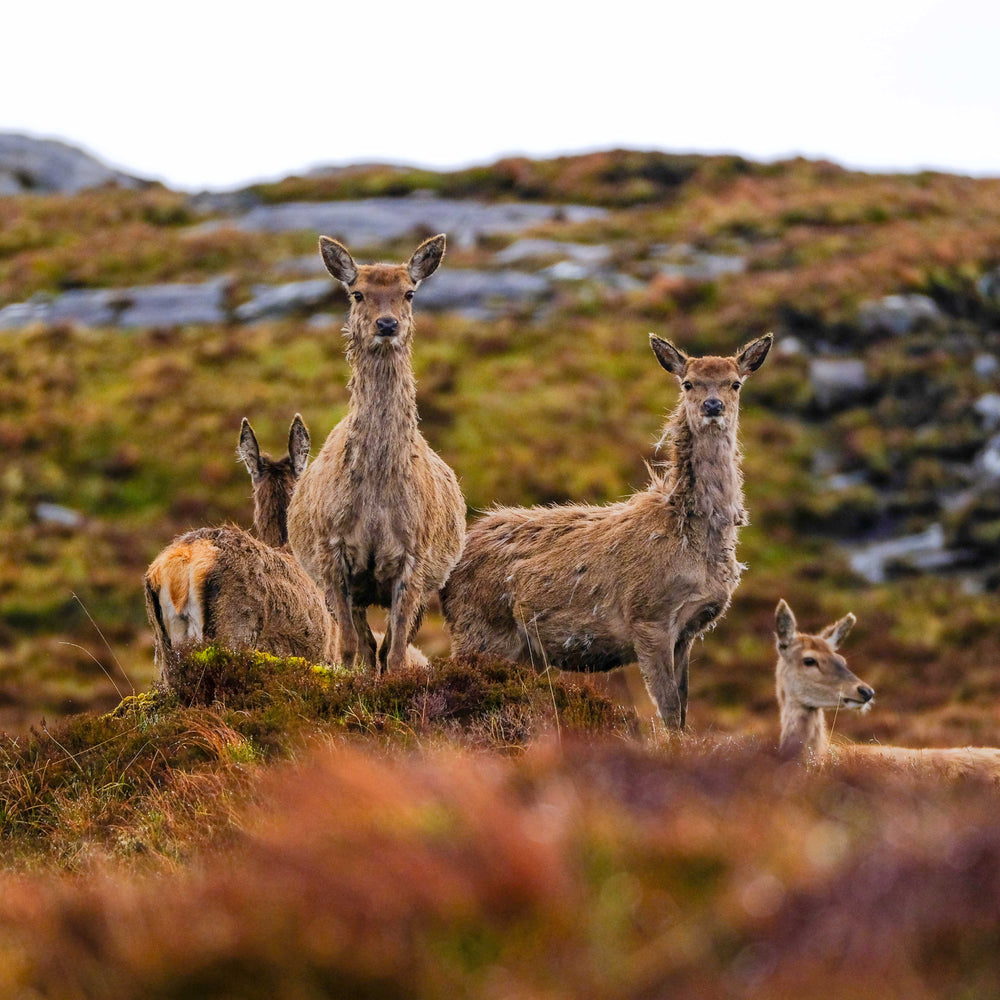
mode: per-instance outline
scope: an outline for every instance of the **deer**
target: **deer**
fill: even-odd
[[[209,640],[232,648],[253,648],[284,656],[299,656],[316,663],[333,663],[335,636],[323,597],[287,548],[286,512],[292,491],[308,460],[311,439],[300,415],[296,414],[289,431],[288,454],[277,462],[260,453],[255,433],[246,418],[242,421],[237,455],[250,472],[254,499],[254,522],[258,537],[235,525],[195,529],[174,539],[151,563],[143,579],[147,611],[154,638],[154,661],[168,685],[171,667],[182,651]]]
[[[318,664],[336,663],[337,630],[322,593],[294,557],[287,543],[287,508],[296,483],[307,466],[311,444],[308,429],[298,413],[290,425],[287,455],[277,460],[260,451],[255,433],[247,418],[242,419],[237,455],[250,473],[254,503],[254,535],[235,525],[197,529],[175,538],[152,562],[143,578],[147,614],[154,637],[154,660],[163,680],[169,685],[171,668],[183,651],[208,641],[235,648],[251,648],[282,656],[297,656]],[[411,666],[427,666],[422,653],[411,647],[408,653]]]
[[[874,689],[856,676],[848,667],[845,659],[837,650],[856,622],[855,614],[850,613],[815,634],[799,632],[794,613],[783,598],[775,610],[775,632],[778,657],[775,676],[781,723],[779,754],[786,759],[804,758],[824,762],[832,756],[831,741],[825,718],[825,710],[869,710],[874,702]],[[836,758],[842,761],[870,760],[921,768],[930,766],[953,776],[973,773],[988,774],[1000,779],[1000,749],[984,747],[934,748],[919,749],[872,744],[838,744],[835,748]]]
[[[752,341],[731,357],[690,357],[670,342],[650,333],[650,344],[658,363],[680,383],[681,397],[665,427],[658,448],[669,442],[669,461],[662,471],[651,468],[648,486],[624,501],[605,505],[571,504],[528,508],[498,507],[469,527],[464,551],[441,596],[455,654],[486,654],[545,669],[549,666],[571,671],[606,671],[636,660],[662,721],[672,729],[686,726],[690,653],[693,643],[726,612],[743,570],[735,555],[739,527],[746,524],[738,439],[739,392],[746,379],[762,365],[774,339],[769,333]]]
[[[320,236],[319,251],[329,274],[343,285],[349,296],[349,313],[344,331],[347,343],[349,408],[299,482],[289,508],[288,530],[292,551],[323,592],[339,629],[338,660],[377,675],[398,670],[405,663],[407,646],[419,627],[426,605],[446,581],[460,555],[465,533],[466,505],[455,473],[430,447],[419,430],[412,357],[414,297],[421,283],[433,274],[444,257],[446,238],[442,233],[421,243],[405,264],[356,264],[348,249],[330,237]],[[389,608],[385,637],[379,642],[368,624],[367,609],[373,605]]]

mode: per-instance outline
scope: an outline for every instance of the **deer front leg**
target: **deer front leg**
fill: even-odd
[[[407,647],[418,625],[422,612],[421,600],[422,596],[416,582],[412,566],[408,560],[405,569],[394,584],[392,596],[392,605],[382,649],[389,649],[384,663],[387,672],[394,672],[406,666]]]
[[[365,672],[371,672],[378,676],[377,644],[367,619],[367,608],[352,604],[352,619],[359,644],[356,660]]]
[[[634,645],[640,670],[648,691],[664,723],[669,729],[684,729],[686,692],[683,697],[676,677],[674,657],[675,638],[663,626],[656,623],[636,623],[633,627],[635,635]]]
[[[333,564],[331,568],[331,577],[325,592],[327,606],[336,623],[338,629],[337,660],[344,667],[353,668],[357,657],[359,637],[354,620],[350,584],[350,575],[345,554],[342,545],[334,548]]]

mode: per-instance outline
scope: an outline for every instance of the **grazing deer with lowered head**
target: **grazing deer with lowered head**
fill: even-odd
[[[323,597],[287,547],[286,510],[296,482],[308,463],[310,437],[301,417],[297,414],[289,430],[288,454],[277,462],[260,453],[253,429],[244,418],[237,453],[251,475],[254,499],[254,522],[259,538],[234,525],[193,530],[177,538],[154,559],[144,580],[147,612],[154,636],[156,665],[167,683],[172,662],[183,649],[208,641],[235,648],[254,648],[282,656],[298,656],[314,662],[332,663],[336,652],[336,634]]]
[[[647,488],[623,502],[602,506],[576,505],[530,508],[498,508],[470,527],[463,554],[445,589],[442,600],[454,647],[459,654],[484,654],[566,670],[605,671],[637,660],[649,692],[667,726],[682,728],[686,721],[689,657],[693,641],[724,613],[740,578],[741,567],[735,556],[738,527],[746,523],[737,437],[740,388],[748,376],[763,364],[773,340],[769,333],[729,357],[691,358],[666,340],[650,335],[652,349],[661,366],[677,378],[683,392],[660,441],[669,441],[670,460],[664,473],[653,473]]]
[[[445,252],[445,236],[439,235],[422,243],[406,264],[357,265],[346,248],[328,237],[320,237],[320,251],[329,273],[344,285],[351,300],[346,329],[350,406],[299,483],[289,509],[289,537],[294,553],[322,589],[339,628],[339,658],[347,667],[356,662],[377,674],[383,668],[393,672],[404,664],[407,646],[419,626],[426,601],[443,585],[460,555],[465,529],[465,503],[454,472],[428,445],[419,430],[411,356],[413,332],[412,300],[421,282],[436,270]],[[372,604],[390,608],[385,638],[379,647],[367,621],[367,608]]]
[[[799,633],[794,615],[786,602],[781,599],[776,609],[775,618],[778,659],[776,670],[776,688],[781,716],[780,753],[786,757],[810,756],[820,760],[826,759],[831,748],[823,710],[855,709],[867,710],[873,702],[874,690],[851,672],[837,649],[855,623],[855,615],[849,614],[816,634]],[[845,760],[874,760],[910,767],[932,768],[951,776],[967,774],[986,774],[1000,779],[1000,749],[980,747],[914,749],[873,744],[836,744],[836,757]]]

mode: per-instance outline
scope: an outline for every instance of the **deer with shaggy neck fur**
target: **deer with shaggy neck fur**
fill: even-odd
[[[177,538],[154,559],[144,578],[147,613],[154,637],[155,661],[167,684],[172,663],[183,650],[207,641],[234,648],[252,648],[283,656],[298,656],[319,664],[335,662],[336,631],[321,594],[287,547],[286,510],[296,482],[308,463],[310,436],[300,416],[296,415],[289,430],[288,455],[276,461],[260,452],[254,431],[246,418],[242,422],[238,455],[250,472],[254,498],[254,522],[259,538],[234,525],[194,530]]]
[[[683,393],[660,441],[669,441],[670,459],[665,473],[653,475],[647,488],[623,502],[602,506],[574,505],[534,508],[498,508],[470,527],[463,555],[443,593],[444,608],[456,653],[489,655],[568,670],[603,671],[637,660],[651,697],[666,725],[682,729],[686,721],[689,657],[693,641],[725,612],[742,571],[735,554],[738,527],[746,523],[737,437],[740,386],[765,360],[773,338],[768,333],[729,357],[691,358],[666,340],[650,335],[651,347],[661,366],[677,378]]]
[[[413,330],[412,300],[421,282],[436,270],[445,252],[445,237],[440,235],[421,243],[406,265],[357,265],[346,248],[328,237],[320,238],[320,251],[329,273],[344,285],[350,298],[350,313],[345,331],[351,372],[349,412],[331,433],[297,488],[289,510],[289,536],[294,553],[322,589],[339,628],[339,655],[345,665],[359,664],[368,671],[395,670],[404,665],[407,646],[419,626],[426,602],[444,583],[460,555],[465,529],[465,504],[455,474],[429,446],[419,431],[411,355]],[[373,604],[390,608],[385,638],[379,647],[367,621],[367,608]]]
[[[837,649],[855,623],[855,615],[849,614],[815,634],[799,633],[794,615],[786,602],[780,600],[775,615],[777,652],[776,689],[781,715],[781,734],[779,752],[785,757],[809,756],[819,760],[825,760],[832,750],[823,711],[829,709],[866,710],[872,705],[874,690],[851,672]],[[951,777],[976,774],[1000,778],[1000,749],[984,747],[929,748],[921,749],[869,744],[838,744],[835,749],[837,758],[845,761],[870,760],[909,767],[929,768]]]

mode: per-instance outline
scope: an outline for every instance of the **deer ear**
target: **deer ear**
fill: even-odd
[[[689,360],[688,356],[670,342],[650,333],[649,335],[650,345],[661,366],[667,371],[681,379],[686,371]]]
[[[780,599],[775,612],[775,625],[779,648],[787,647],[794,641],[797,631],[797,625],[795,617],[791,609],[785,600]]]
[[[237,450],[238,459],[244,463],[251,477],[252,481],[256,481],[261,472],[259,447],[255,434],[247,419],[243,417],[239,442]]]
[[[833,649],[837,649],[840,644],[846,637],[856,622],[856,617],[853,613],[849,613],[838,621],[828,626],[820,633],[820,637],[826,640]]]
[[[357,279],[358,275],[357,267],[351,255],[343,245],[327,236],[320,236],[319,245],[321,256],[328,271],[333,277],[348,286],[352,285]]]
[[[425,241],[415,250],[408,263],[407,268],[410,278],[415,282],[419,282],[428,277],[436,270],[444,257],[446,246],[446,238],[445,234],[440,234]]]
[[[737,368],[740,375],[745,376],[757,370],[763,363],[773,343],[773,333],[767,333],[742,348],[736,359]]]
[[[307,465],[311,446],[311,441],[309,433],[300,414],[296,414],[290,427],[288,446],[288,452],[291,459],[293,471],[296,478],[300,477]]]

